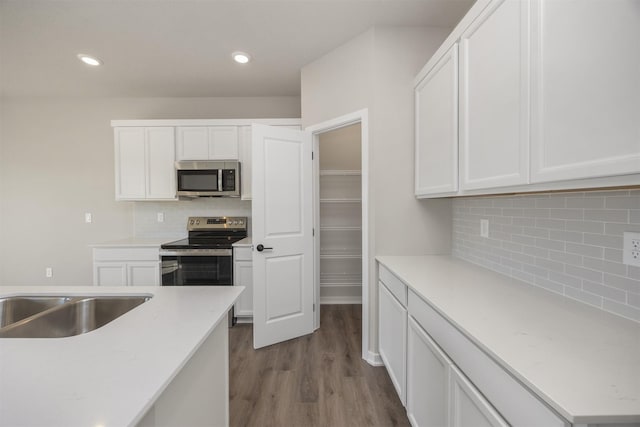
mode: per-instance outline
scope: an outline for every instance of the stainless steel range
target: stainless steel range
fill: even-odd
[[[190,217],[187,224],[188,238],[161,245],[162,277],[162,286],[233,286],[233,257],[232,244],[247,237],[247,217]]]

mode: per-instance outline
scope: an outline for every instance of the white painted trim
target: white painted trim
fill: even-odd
[[[237,316],[236,319],[236,324],[253,324],[253,316]]]
[[[152,126],[150,127],[161,126],[250,126],[252,123],[276,126],[301,126],[301,118],[286,118],[264,119],[257,118],[255,119],[181,119],[137,120],[111,120],[111,127],[134,127],[138,126],[143,127]]]
[[[345,296],[326,296],[324,297],[320,297],[320,304],[323,305],[338,304],[336,305],[351,304],[362,304],[362,299],[358,296],[353,296],[349,297]]]
[[[361,137],[362,215],[362,358],[374,366],[380,366],[381,362],[377,353],[373,357],[369,350],[370,335],[369,322],[369,311],[370,307],[369,300],[370,289],[369,272],[370,267],[369,250],[369,214],[370,210],[369,187],[369,136],[368,109],[363,109],[308,127],[304,130],[311,132],[314,139],[314,151],[316,151],[319,143],[319,134],[359,123],[361,124]],[[316,239],[315,269],[316,275],[316,302],[319,301],[320,282],[319,277],[319,239]],[[315,226],[319,231],[319,211],[316,201],[314,205],[315,215]],[[318,156],[314,156],[314,177],[318,177],[319,167]],[[314,184],[315,200],[319,200],[319,187],[316,179]],[[316,328],[320,327],[320,311],[316,309]]]
[[[365,357],[364,355],[363,357],[367,362],[368,363],[373,366],[384,366],[384,363],[379,353],[368,351]]]

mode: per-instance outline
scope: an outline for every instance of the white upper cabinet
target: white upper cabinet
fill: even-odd
[[[533,0],[533,29],[534,39],[532,85],[533,110],[532,149],[532,182],[539,182],[640,173],[640,49],[637,44],[640,39],[640,3],[636,0]]]
[[[146,144],[146,198],[151,199],[176,199],[176,175],[174,166],[175,156],[175,144],[173,128],[167,127],[145,128]]]
[[[241,200],[251,200],[252,194],[252,137],[251,126],[242,126],[238,128],[239,138],[239,159],[241,167]]]
[[[177,160],[233,160],[238,159],[238,126],[180,126],[176,128],[177,140],[177,147],[176,154]]]
[[[174,127],[124,127],[115,129],[116,200],[174,200],[176,196],[176,179],[174,167],[175,154]]]
[[[445,196],[455,194],[458,189],[458,47],[455,43],[435,64],[418,84],[415,89],[416,128],[415,165],[415,196],[422,197]]]
[[[501,0],[493,3],[478,16],[462,35],[460,41],[460,186],[462,190],[498,187],[528,183],[529,130],[529,2],[525,0]]]
[[[177,147],[176,154],[177,160],[209,160],[209,135],[207,127],[176,127]]]
[[[116,200],[127,199],[144,199],[146,195],[145,154],[145,135],[144,128],[138,127],[132,127],[128,128],[114,128],[115,135],[116,195]]]

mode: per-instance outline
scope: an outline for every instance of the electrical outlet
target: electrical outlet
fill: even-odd
[[[90,213],[85,213],[85,222],[88,223],[92,223],[92,214]]]
[[[489,220],[487,219],[481,219],[480,222],[481,227],[480,232],[481,237],[489,238]]]
[[[640,267],[640,232],[625,232],[623,240],[623,263],[626,264],[635,266]]]
[[[158,212],[157,215],[157,222],[161,223],[164,222],[164,213],[160,212]]]
[[[48,278],[52,278],[52,268],[50,267],[46,267],[45,272],[45,277]]]

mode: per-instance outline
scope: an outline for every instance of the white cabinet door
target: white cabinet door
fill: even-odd
[[[175,154],[175,139],[173,127],[151,127],[146,129],[146,154],[147,158],[146,165],[146,198],[151,199],[176,199],[176,175],[174,166]]]
[[[102,263],[98,262],[94,262],[94,286],[127,286],[127,269],[125,263],[106,262]]]
[[[463,34],[460,41],[460,184],[462,190],[481,189],[524,184],[528,183],[529,138],[529,0],[502,0],[495,2],[481,14]]]
[[[238,159],[238,126],[216,126],[214,127],[209,127],[209,159],[214,160],[221,160]]]
[[[406,378],[407,311],[405,307],[398,301],[382,282],[379,282],[379,351],[390,377],[403,405],[405,404],[406,388],[405,390]]]
[[[185,127],[176,127],[177,146],[176,153],[177,160],[207,160],[209,157],[209,132],[207,127],[201,126],[189,126]]]
[[[141,127],[114,128],[115,143],[116,187],[116,200],[139,199],[145,198],[146,186],[145,163],[145,130]]]
[[[450,408],[450,425],[453,427],[508,427],[509,425],[483,396],[455,366],[451,365],[451,385]]]
[[[160,286],[160,264],[157,262],[131,262],[127,264],[127,286]]]
[[[241,200],[251,200],[252,196],[252,187],[251,183],[252,177],[252,155],[251,126],[242,126],[238,128],[239,136],[239,159],[241,167]]]
[[[415,196],[420,197],[449,195],[457,192],[458,188],[458,47],[455,43],[451,48],[436,64],[415,89],[416,136],[415,157]]]
[[[234,286],[244,286],[245,289],[238,299],[235,305],[235,316],[253,316],[253,271],[252,262],[246,261],[236,261],[234,264]]]
[[[409,315],[408,322],[407,369],[407,391],[406,406],[408,418],[413,426],[447,426],[449,413],[448,406],[449,401],[450,371],[450,361],[442,351],[413,318]]]
[[[637,45],[640,38],[640,11],[638,0],[587,0],[581,1],[559,0],[534,0],[533,23],[534,38],[532,83],[532,182],[539,182],[640,173],[640,50]]]

